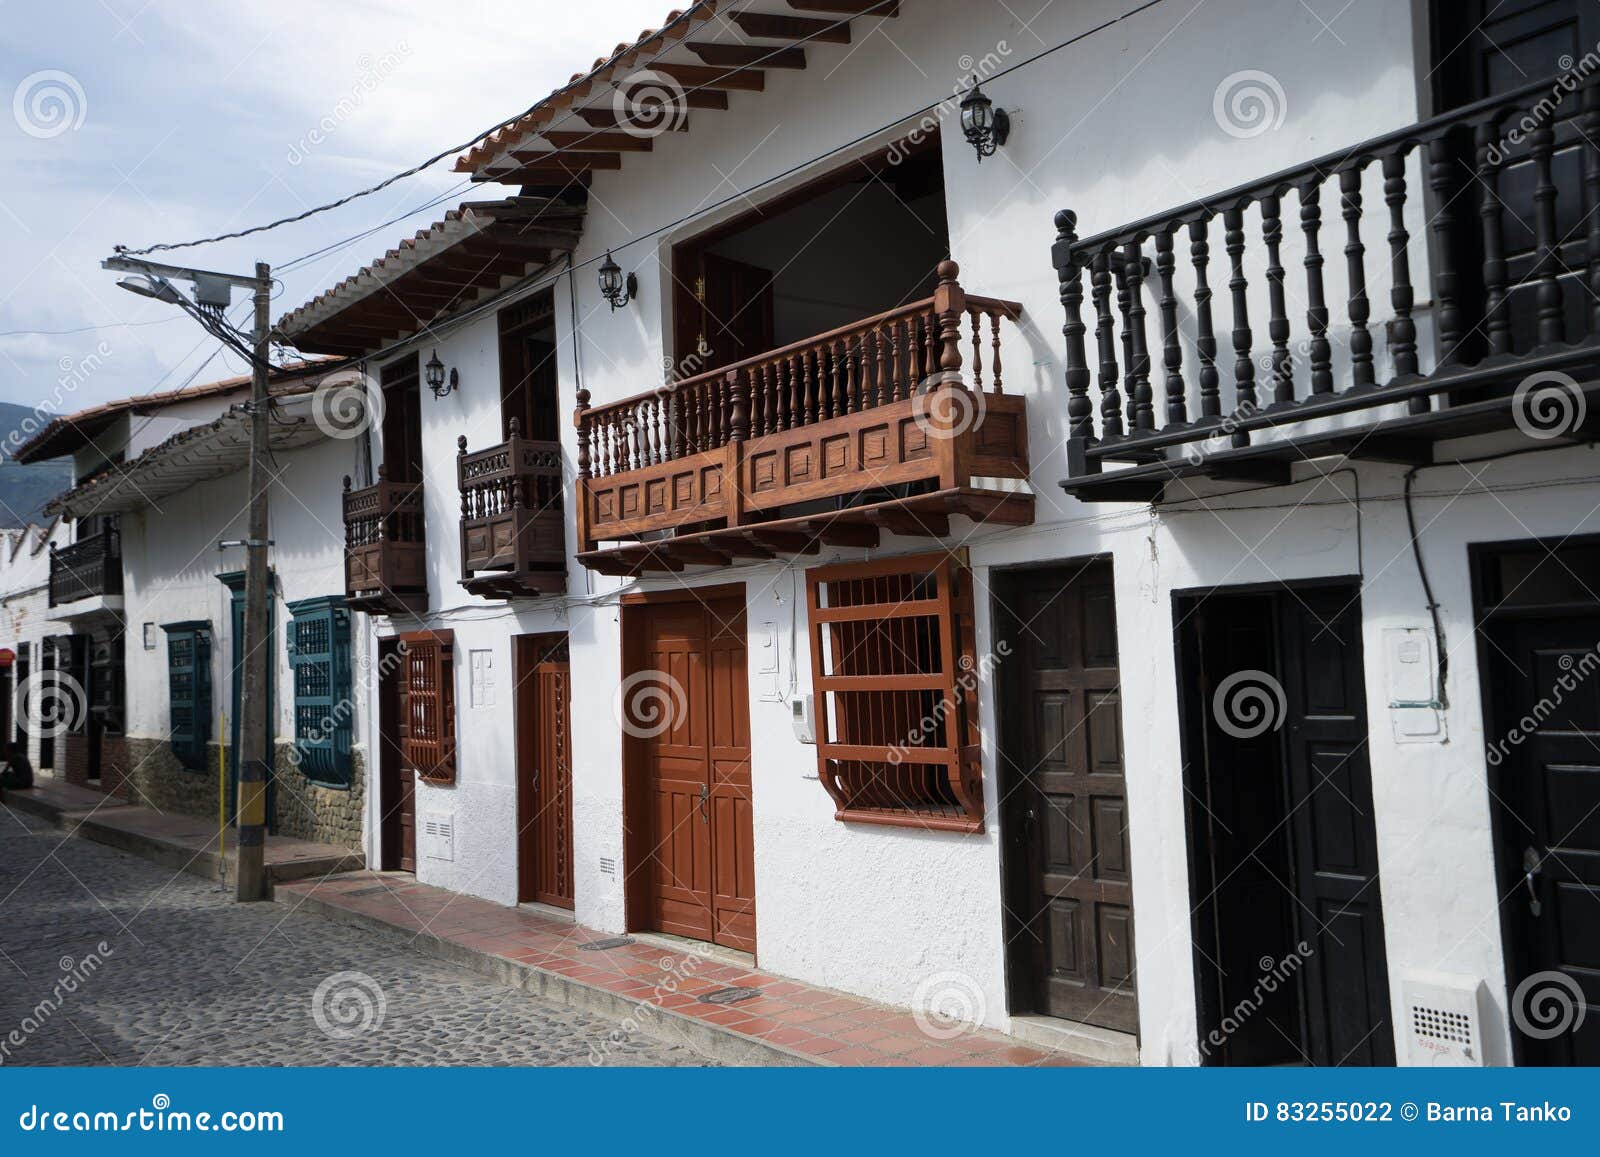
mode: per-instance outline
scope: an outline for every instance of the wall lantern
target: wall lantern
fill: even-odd
[[[435,349],[432,355],[424,367],[425,381],[435,398],[442,399],[459,387],[459,372],[453,368],[449,371],[447,386],[444,365],[437,356]]]
[[[977,151],[979,162],[985,157],[993,155],[998,147],[1005,144],[1009,134],[1009,118],[1004,110],[995,108],[992,101],[983,93],[974,74],[972,86],[959,104],[960,121],[965,138]]]
[[[608,250],[598,272],[601,294],[614,311],[627,305],[637,292],[637,280],[635,274],[630,272],[625,275],[612,257]]]

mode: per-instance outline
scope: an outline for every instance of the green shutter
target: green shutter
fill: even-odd
[[[207,752],[211,721],[211,634],[209,622],[191,621],[164,625],[168,641],[169,724],[171,749],[184,768],[207,771]]]
[[[295,762],[307,779],[329,787],[348,788],[351,782],[352,723],[355,707],[351,691],[350,638],[349,613],[341,597],[333,596],[291,602],[288,608],[293,617],[288,642],[294,692]]]

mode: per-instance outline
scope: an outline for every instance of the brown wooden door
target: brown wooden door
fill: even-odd
[[[404,745],[407,714],[403,657],[397,640],[380,641],[379,728],[377,747],[380,820],[380,865],[385,870],[415,871],[415,774],[404,761]]]
[[[515,674],[517,711],[519,900],[531,900],[568,909],[574,908],[572,830],[571,676],[566,641],[525,635],[516,639]]]
[[[650,603],[629,614],[628,625],[638,624],[623,696],[624,728],[632,738],[640,776],[630,807],[636,822],[630,873],[642,872],[637,895],[643,927],[754,952],[755,948],[755,898],[744,608],[739,601]]]
[[[1003,662],[1004,798],[1008,957],[1012,1012],[1038,1012],[1124,1032],[1137,1032],[1133,907],[1123,755],[1119,665],[1110,561],[1097,560],[1070,567],[1009,575],[997,593],[997,629],[1010,649]]]
[[[701,252],[683,252],[676,345],[680,376],[708,371],[767,351],[775,347],[774,323],[773,273],[769,270],[718,255]]]

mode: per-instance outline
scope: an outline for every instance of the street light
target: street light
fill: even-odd
[[[184,300],[180,292],[169,282],[163,278],[140,275],[133,275],[119,280],[117,284],[122,288],[135,294],[172,304],[182,305]]]
[[[602,295],[613,311],[626,306],[637,292],[637,279],[634,273],[630,272],[625,275],[608,250],[602,263],[598,270],[599,282]]]

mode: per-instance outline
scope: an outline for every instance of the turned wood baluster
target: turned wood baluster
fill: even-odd
[[[763,435],[775,433],[779,429],[778,422],[776,372],[772,363],[764,362],[759,366],[764,417],[762,431]]]
[[[1530,150],[1535,164],[1534,212],[1535,238],[1537,252],[1535,290],[1538,344],[1542,346],[1565,341],[1563,291],[1558,279],[1560,269],[1556,217],[1556,187],[1551,173],[1555,136],[1553,127],[1546,120],[1529,135]]]
[[[902,339],[899,323],[891,320],[883,331],[888,345],[889,378],[890,386],[890,401],[897,401],[904,397],[905,384],[902,374]]]
[[[820,356],[820,350],[807,350],[800,355],[805,366],[807,411],[813,423],[822,420],[825,416],[817,390],[817,378],[822,370],[816,361]]]
[[[508,496],[511,509],[521,509],[524,505],[523,485],[525,477],[519,473],[519,449],[515,444],[521,436],[520,419],[512,417],[509,424],[510,434],[507,458],[508,475],[501,480],[502,489],[500,507],[503,512]]]
[[[577,475],[581,480],[591,477],[591,424],[584,418],[589,408],[590,394],[586,389],[579,388],[575,395],[578,418],[577,424],[578,440],[576,462]]]
[[[933,377],[938,371],[938,320],[935,312],[929,311],[922,316],[923,338],[923,373],[919,383]]]
[[[1588,227],[1586,236],[1584,282],[1589,290],[1589,330],[1581,336],[1591,338],[1600,333],[1600,147],[1594,147],[1600,140],[1600,80],[1592,75],[1585,85],[1581,99],[1580,133],[1589,146],[1583,150],[1583,183],[1586,191],[1585,214]]]
[[[1414,293],[1410,278],[1408,249],[1409,235],[1404,222],[1404,203],[1406,198],[1405,155],[1397,149],[1385,156],[1382,162],[1384,197],[1390,213],[1389,240],[1392,266],[1391,303],[1394,315],[1388,326],[1388,341],[1398,379],[1405,379],[1417,375],[1416,327],[1412,317]],[[1412,413],[1425,412],[1431,403],[1427,397],[1411,398],[1409,408]]]
[[[1148,348],[1145,323],[1146,311],[1143,300],[1144,262],[1140,245],[1136,243],[1128,243],[1124,248],[1125,276],[1129,299],[1128,326],[1131,337],[1131,360],[1129,366],[1129,388],[1134,396],[1134,429],[1143,431],[1155,429],[1152,386],[1150,379],[1151,360]]]
[[[805,426],[809,420],[806,405],[804,378],[804,352],[792,355],[785,359],[789,366],[792,400],[793,428]]]
[[[1232,342],[1235,355],[1235,412],[1242,416],[1248,416],[1258,410],[1254,363],[1251,355],[1252,335],[1248,315],[1248,283],[1243,272],[1243,256],[1245,245],[1242,209],[1234,208],[1224,212],[1225,250],[1229,258],[1231,273],[1229,283],[1232,307]],[[1250,442],[1249,431],[1241,430],[1233,434],[1232,444],[1236,447],[1248,446]]]
[[[1093,405],[1089,395],[1091,377],[1085,342],[1086,326],[1081,312],[1084,295],[1081,258],[1075,249],[1079,239],[1075,231],[1077,220],[1075,212],[1063,210],[1054,217],[1058,230],[1055,250],[1060,299],[1066,318],[1063,328],[1066,350],[1065,380],[1068,392],[1068,436],[1088,440],[1094,439]]]
[[[1196,287],[1194,292],[1196,324],[1196,346],[1200,361],[1199,381],[1200,411],[1202,419],[1220,416],[1219,374],[1216,365],[1217,343],[1213,326],[1212,303],[1214,294],[1208,283],[1209,250],[1208,221],[1202,219],[1189,223],[1191,263],[1195,271]]]
[[[1324,260],[1319,247],[1320,224],[1320,175],[1299,188],[1301,226],[1305,240],[1304,268],[1306,272],[1307,298],[1306,320],[1310,335],[1310,394],[1315,395],[1330,393],[1332,389],[1331,347],[1328,339],[1329,311],[1326,303],[1323,274]]]
[[[1000,323],[1000,314],[998,310],[992,310],[989,314],[991,327],[992,349],[991,369],[992,377],[992,392],[997,395],[1003,394],[1002,381]]]
[[[1375,382],[1371,336],[1368,326],[1370,303],[1367,293],[1364,265],[1365,247],[1359,234],[1362,211],[1362,170],[1357,166],[1340,171],[1341,214],[1346,224],[1347,239],[1344,248],[1349,289],[1348,315],[1351,326],[1350,337],[1352,388],[1357,390],[1371,388]]]
[[[1137,378],[1134,369],[1134,361],[1132,349],[1132,331],[1129,316],[1130,299],[1127,287],[1125,263],[1121,255],[1113,251],[1111,258],[1111,265],[1117,289],[1117,315],[1121,322],[1120,334],[1121,364],[1124,373],[1125,399],[1125,422],[1130,433],[1137,429],[1136,396]]]
[[[1103,251],[1094,256],[1091,265],[1091,293],[1096,313],[1096,338],[1098,357],[1098,382],[1101,394],[1102,435],[1109,440],[1123,435],[1123,415],[1121,398],[1117,388],[1119,364],[1117,357],[1117,339],[1114,328],[1111,300],[1112,287],[1111,260],[1109,253]]]
[[[1434,213],[1431,225],[1434,244],[1429,254],[1439,355],[1436,370],[1457,362],[1463,337],[1463,322],[1459,299],[1460,280],[1455,255],[1456,231],[1456,170],[1460,162],[1457,151],[1447,137],[1440,136],[1429,142],[1427,156],[1430,186],[1434,195]],[[1412,412],[1424,412],[1428,406],[1417,407],[1413,398]]]
[[[472,502],[475,490],[474,484],[469,483],[460,490],[460,515],[463,521],[473,517]],[[458,478],[461,471],[460,460],[465,458],[467,451],[467,439],[465,435],[460,435],[457,440],[458,448]]]
[[[1499,117],[1491,116],[1476,127],[1474,140],[1476,156],[1476,181],[1479,187],[1479,212],[1482,237],[1485,301],[1483,322],[1489,355],[1510,353],[1511,348],[1510,322],[1508,314],[1507,277],[1501,203],[1498,190],[1500,166],[1495,159],[1498,155]],[[1600,152],[1590,153],[1600,159]]]
[[[973,307],[967,312],[967,319],[971,327],[972,363],[972,389],[977,392],[982,392],[983,384],[983,370],[981,358],[982,331],[977,308]]]
[[[875,355],[875,375],[877,403],[880,406],[885,405],[891,400],[887,353],[887,338],[885,330],[880,328],[873,331],[873,340]]]
[[[856,410],[855,387],[855,363],[851,338],[845,336],[837,344],[835,363],[835,374],[842,383],[844,412],[848,414]]]
[[[1268,284],[1269,319],[1268,334],[1272,347],[1270,362],[1274,404],[1285,404],[1294,402],[1293,370],[1288,343],[1290,329],[1284,290],[1285,270],[1281,263],[1281,244],[1283,229],[1280,197],[1274,194],[1260,199],[1263,234],[1267,255],[1265,274]]]
[[[1165,230],[1155,236],[1156,259],[1159,293],[1159,309],[1162,331],[1166,408],[1165,423],[1170,424],[1183,424],[1187,422],[1185,383],[1182,372],[1182,352],[1178,332],[1177,303],[1173,286],[1173,276],[1175,265],[1172,230]]]

